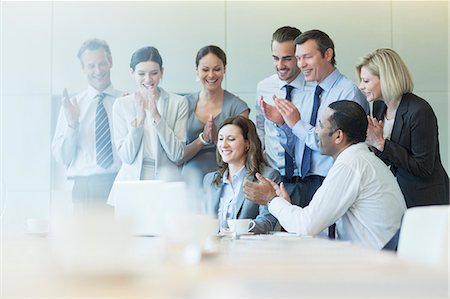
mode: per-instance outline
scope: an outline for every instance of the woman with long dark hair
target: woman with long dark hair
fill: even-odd
[[[255,125],[252,121],[242,116],[235,116],[225,120],[219,128],[216,154],[218,166],[218,170],[207,174],[204,179],[204,189],[208,195],[215,213],[217,213],[220,223],[226,223],[227,219],[254,219],[256,224],[252,232],[257,233],[265,233],[274,230],[277,222],[276,218],[269,213],[267,206],[258,205],[246,199],[243,192],[243,183],[245,179],[255,181],[255,174],[260,173],[264,176],[278,183],[280,182],[280,175],[278,171],[271,168],[266,164],[263,154],[260,140],[257,134]]]

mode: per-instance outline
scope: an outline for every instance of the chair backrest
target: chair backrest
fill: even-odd
[[[408,209],[405,213],[401,228],[397,253],[399,258],[431,266],[448,267],[449,255],[449,249],[448,245],[449,237],[449,221],[450,207],[447,205],[431,206],[415,207]]]

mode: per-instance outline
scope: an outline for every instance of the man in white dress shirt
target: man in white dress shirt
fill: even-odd
[[[276,127],[274,122],[266,118],[261,108],[260,101],[264,101],[274,106],[273,96],[286,99],[289,93],[289,100],[304,113],[303,107],[306,107],[306,103],[310,100],[315,83],[306,83],[295,58],[295,47],[294,40],[301,34],[300,30],[294,27],[284,26],[279,28],[273,33],[271,42],[272,56],[274,66],[276,73],[260,81],[257,86],[256,94],[257,98],[256,105],[256,122],[257,132],[263,146],[265,155],[269,165],[280,172],[282,181],[289,194],[293,204],[304,206],[310,201],[300,202],[301,197],[308,197],[305,193],[306,185],[300,176],[299,170],[293,153],[286,152],[281,143],[283,136]]]
[[[368,124],[365,111],[360,105],[352,101],[343,100],[332,103],[326,108],[319,121],[318,131],[319,147],[322,154],[331,156],[335,161],[321,187],[317,190],[308,206],[303,208],[291,204],[288,194],[282,184],[279,186],[257,174],[260,183],[245,181],[244,190],[247,198],[260,204],[267,204],[270,212],[275,216],[286,230],[301,235],[316,235],[335,222],[338,238],[363,246],[379,250],[388,242],[400,227],[401,219],[406,209],[405,201],[397,182],[387,166],[370,151],[365,143],[366,133]]]
[[[52,145],[52,151],[55,158],[58,162],[66,166],[68,178],[74,180],[74,184],[72,192],[72,200],[76,209],[82,209],[96,204],[105,205],[115,177],[121,164],[116,152],[111,136],[112,130],[112,120],[111,116],[112,106],[116,98],[121,95],[120,91],[113,89],[110,78],[110,72],[112,65],[111,51],[107,43],[99,39],[89,39],[82,44],[78,52],[78,57],[80,61],[82,70],[86,76],[88,84],[87,89],[73,97],[69,98],[66,88],[63,93],[62,104]]]

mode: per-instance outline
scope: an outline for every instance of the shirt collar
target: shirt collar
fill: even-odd
[[[88,97],[92,99],[94,99],[98,94],[103,93],[107,95],[108,96],[113,96],[114,98],[114,89],[111,83],[107,88],[100,92],[96,89],[90,85],[88,85],[87,92]]]
[[[286,84],[293,86],[295,88],[299,89],[303,89],[305,82],[304,78],[303,73],[300,73],[292,82],[288,83],[287,82],[282,80],[278,80],[278,85],[280,90],[282,90]]]
[[[245,176],[246,172],[245,170],[244,172],[245,166],[246,165],[243,165],[240,170],[239,170],[233,175],[232,180],[234,182],[235,182],[237,178],[237,180],[243,180]],[[227,169],[224,173],[223,179],[222,179],[224,184],[229,184],[228,178],[229,170]]]
[[[350,145],[350,146],[345,149],[340,153],[336,159],[336,161],[344,159],[344,160],[351,159],[355,156],[355,152],[362,151],[369,151],[367,144],[365,142],[361,142],[359,143]]]
[[[324,91],[329,91],[335,83],[341,76],[341,74],[338,70],[337,67],[331,74],[326,77],[323,81],[318,84]]]

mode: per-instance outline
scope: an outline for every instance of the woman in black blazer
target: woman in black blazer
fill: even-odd
[[[361,63],[356,66],[357,74],[360,80],[360,89],[366,96],[368,101],[373,103],[373,117],[368,117],[369,123],[366,142],[372,149],[391,169],[397,179],[406,201],[407,207],[441,204],[449,204],[449,178],[442,165],[439,151],[438,126],[436,117],[428,102],[412,93],[413,87],[411,76],[406,66],[398,54],[391,49],[378,49],[363,58]]]

